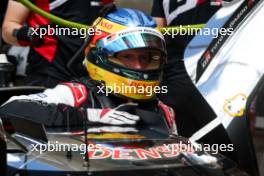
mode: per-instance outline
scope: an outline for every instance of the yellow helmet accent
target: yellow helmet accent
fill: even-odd
[[[129,98],[139,100],[147,100],[153,98],[155,95],[155,91],[156,87],[160,85],[160,81],[158,80],[152,81],[146,80],[148,81],[136,80],[127,78],[111,72],[104,69],[95,65],[86,59],[85,59],[84,63],[91,79],[104,82],[105,90],[112,93],[116,94]]]

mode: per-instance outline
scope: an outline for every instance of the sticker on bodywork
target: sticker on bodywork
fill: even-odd
[[[102,159],[108,159],[110,158],[114,160],[149,160],[154,159],[173,158],[178,156],[182,153],[186,153],[186,154],[190,153],[194,153],[193,149],[190,147],[188,147],[183,150],[180,148],[174,148],[176,147],[169,148],[163,145],[143,148],[137,147],[139,148],[131,148],[115,147],[107,145],[101,144],[97,146],[99,146],[100,147],[95,150],[87,152],[89,153],[89,159],[97,160]],[[180,145],[178,144],[170,144],[173,146]]]
[[[241,94],[238,94],[229,99],[226,100],[224,104],[224,111],[232,117],[241,117],[244,113],[246,105],[247,100],[247,96],[245,94],[239,93]]]

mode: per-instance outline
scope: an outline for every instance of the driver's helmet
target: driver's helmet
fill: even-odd
[[[163,66],[166,61],[166,50],[164,38],[161,33],[157,30],[155,21],[149,16],[138,10],[122,8],[108,14],[103,18],[99,17],[94,23],[96,29],[96,33],[91,42],[89,48],[89,52],[84,62],[86,68],[91,79],[101,82],[107,92],[109,92],[132,99],[141,100],[147,100],[152,98],[155,96],[155,92],[161,91],[159,86],[161,79]]]

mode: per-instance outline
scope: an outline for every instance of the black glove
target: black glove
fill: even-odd
[[[37,47],[41,46],[44,42],[43,38],[41,38],[38,31],[39,31],[39,28],[34,29],[34,28],[26,26],[24,26],[19,29],[15,29],[13,32],[13,36],[17,38],[18,41],[21,46],[28,46],[33,45],[31,46]]]

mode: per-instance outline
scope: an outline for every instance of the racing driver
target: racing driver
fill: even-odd
[[[88,47],[88,53],[83,63],[89,74],[89,78],[87,76],[71,82],[62,82],[52,89],[47,89],[42,93],[12,97],[0,107],[0,115],[18,115],[39,122],[50,127],[71,125],[75,126],[83,124],[84,116],[89,124],[95,123],[113,125],[124,125],[135,126],[141,117],[132,110],[136,108],[157,114],[164,119],[164,121],[171,133],[176,132],[175,118],[174,111],[168,106],[164,104],[156,98],[155,93],[160,89],[159,85],[161,80],[163,66],[166,61],[166,48],[164,39],[161,33],[155,29],[156,25],[155,21],[149,16],[138,10],[121,8],[122,9],[116,9],[102,17],[97,18],[94,23],[94,27],[101,31],[99,35],[94,35]],[[146,93],[151,90],[151,94]],[[112,93],[106,94],[107,91]]]

